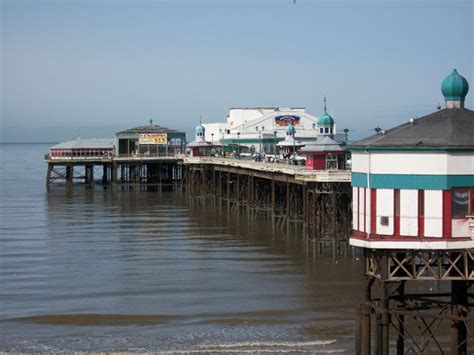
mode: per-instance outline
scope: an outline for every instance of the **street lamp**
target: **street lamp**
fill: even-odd
[[[277,143],[277,132],[275,129],[274,134],[274,158],[276,161],[276,157]]]
[[[238,152],[237,156],[239,160],[240,158],[240,132],[237,132],[238,141],[238,145],[237,150],[238,148]]]
[[[211,142],[213,145],[213,141],[214,133],[211,133]]]
[[[296,155],[295,140],[295,129],[292,134],[293,138],[293,159],[295,163],[296,161]]]
[[[262,157],[263,154],[262,153],[262,132],[260,129],[259,134],[259,153]]]

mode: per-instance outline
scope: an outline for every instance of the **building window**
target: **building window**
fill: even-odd
[[[338,168],[338,164],[337,155],[332,154],[328,154],[326,157],[326,169],[329,170],[337,170]]]
[[[316,127],[315,123],[312,124],[312,129],[315,129]]]
[[[471,194],[469,189],[452,189],[452,215],[453,219],[464,219],[468,215],[470,215],[472,208]]]
[[[320,128],[320,132],[321,134],[324,133],[324,129],[322,128]]]
[[[256,126],[256,130],[258,133],[259,128],[260,127]]]
[[[325,129],[325,133],[329,133],[329,128],[326,127]]]

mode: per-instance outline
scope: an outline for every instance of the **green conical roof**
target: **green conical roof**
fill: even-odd
[[[294,128],[293,123],[292,125],[291,123],[287,125],[286,129],[286,133],[289,134],[294,134],[295,132],[295,126]]]
[[[446,101],[464,101],[465,97],[468,93],[469,87],[467,80],[462,76],[458,73],[456,69],[453,69],[452,73],[445,78],[442,83],[441,88],[442,93],[444,96]]]
[[[320,126],[333,126],[334,124],[334,120],[325,110],[324,114],[317,119],[317,125]]]
[[[196,133],[204,133],[205,131],[205,127],[200,123],[195,129]]]

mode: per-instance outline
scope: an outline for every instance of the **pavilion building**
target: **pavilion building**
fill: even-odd
[[[318,118],[316,122],[318,135],[316,141],[311,142],[301,149],[299,153],[306,156],[306,166],[307,170],[345,170],[347,166],[346,158],[347,152],[345,148],[345,144],[342,140],[336,141],[335,138],[335,122],[331,115],[327,114],[326,98],[324,98],[324,114]]]
[[[352,154],[353,218],[353,234],[350,240],[351,245],[373,249],[459,249],[474,248],[474,225],[473,221],[474,191],[474,111],[464,108],[465,98],[469,90],[468,82],[454,69],[451,74],[443,80],[441,90],[445,98],[445,108],[417,119],[411,119],[399,126],[354,143],[350,147]]]
[[[165,156],[184,153],[186,138],[185,133],[172,129],[153,124],[153,120],[150,119],[148,125],[140,126],[116,133],[116,153],[120,156]]]
[[[205,136],[206,129],[201,122],[195,129],[195,140],[187,145],[191,156],[195,157],[202,156],[211,156],[216,154],[218,145],[216,145],[211,142],[206,141]]]

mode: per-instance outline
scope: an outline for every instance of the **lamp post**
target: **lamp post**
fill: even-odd
[[[237,155],[238,159],[240,159],[240,132],[237,132],[238,141],[238,145],[237,150],[238,148]]]
[[[262,132],[260,129],[259,134],[259,152],[260,156],[264,155],[262,153]]]
[[[277,143],[277,132],[275,129],[274,134],[274,158],[276,161],[276,157]]]
[[[211,142],[213,145],[213,141],[214,133],[211,133]]]
[[[296,155],[295,140],[295,132],[294,130],[292,134],[293,138],[293,159],[296,164]]]

